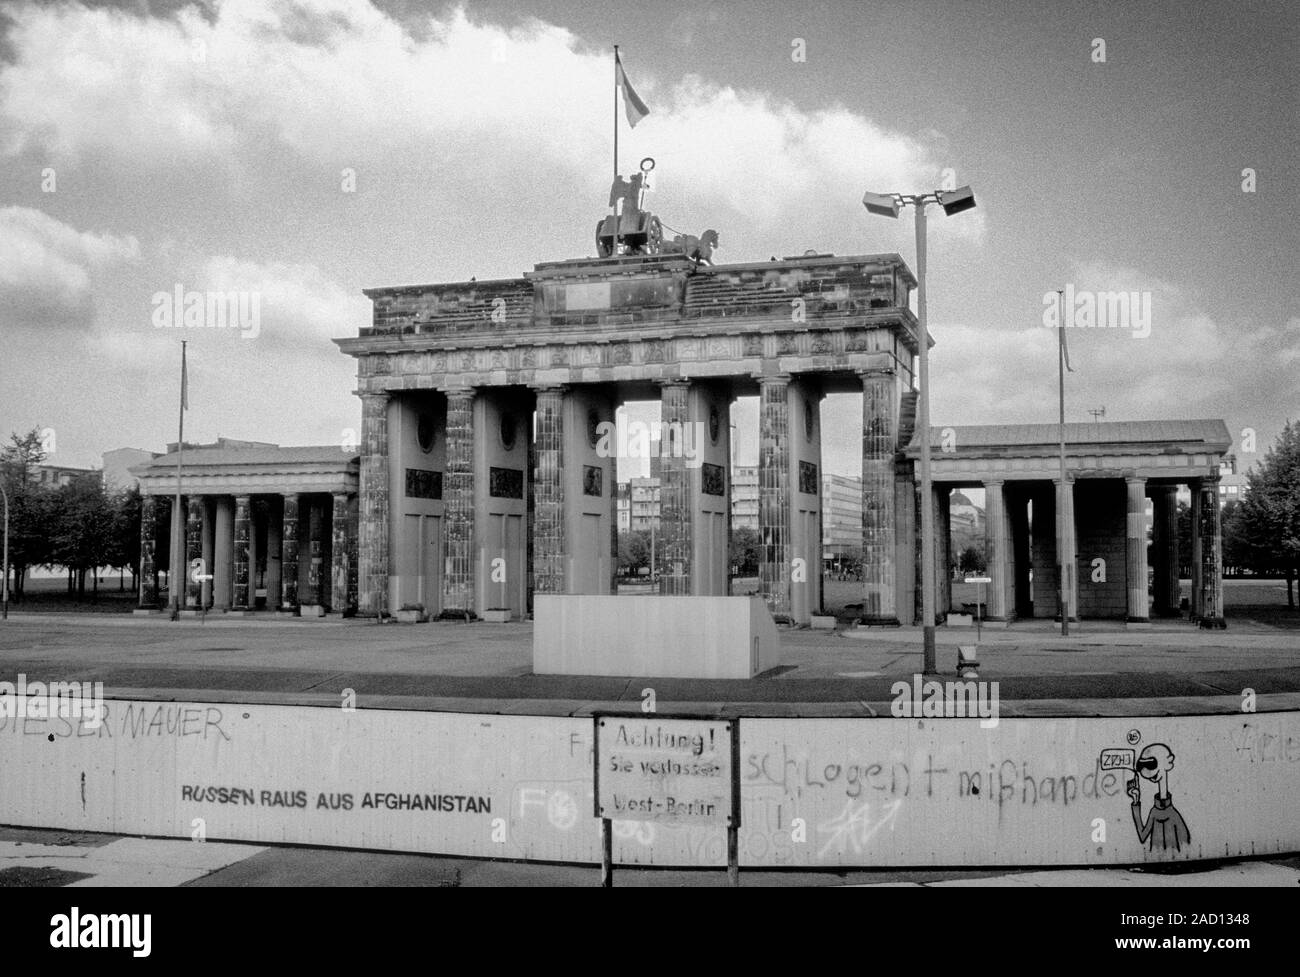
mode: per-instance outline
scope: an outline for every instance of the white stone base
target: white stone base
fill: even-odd
[[[810,627],[813,629],[834,630],[837,622],[833,615],[811,615],[810,620]]]
[[[569,674],[644,677],[705,678],[749,678],[780,664],[779,640],[774,622],[761,597],[713,597],[536,595],[534,605],[533,671],[537,674]]]
[[[325,615],[325,608],[321,605],[302,605],[300,608],[300,616],[303,618],[323,618]]]
[[[422,610],[412,609],[401,609],[396,612],[394,616],[399,623],[415,624],[416,623],[423,623],[427,621],[427,616]]]
[[[509,609],[494,608],[485,610],[482,614],[483,621],[490,623],[509,623],[512,619],[512,611]]]

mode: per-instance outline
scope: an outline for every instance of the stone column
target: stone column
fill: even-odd
[[[283,510],[281,522],[281,556],[282,594],[280,607],[284,611],[293,612],[298,606],[298,587],[299,579],[298,540],[299,498],[297,494],[284,494],[283,499]]]
[[[1007,597],[1009,576],[1007,517],[1005,501],[1005,483],[1001,480],[986,480],[984,484],[986,497],[986,558],[988,574],[991,580],[988,591],[988,619],[998,621],[1005,621],[1009,618]]]
[[[331,557],[330,578],[331,582],[329,607],[333,614],[344,614],[347,610],[347,598],[350,558],[348,540],[348,497],[346,493],[336,492],[332,496],[331,547]]]
[[[305,603],[310,606],[321,606],[325,603],[323,553],[324,546],[323,531],[323,513],[321,503],[315,498],[309,498],[307,518],[308,532],[307,546],[308,560],[307,591]]]
[[[864,585],[863,622],[870,624],[898,624],[895,513],[895,483],[894,460],[896,449],[899,400],[897,376],[890,370],[871,370],[862,372],[863,393],[862,491],[863,495],[863,567]]]
[[[157,516],[156,501],[153,496],[143,495],[141,501],[139,596],[139,607],[145,610],[156,609],[158,605],[157,571],[155,550],[156,546]]]
[[[793,623],[808,626],[813,614],[821,613],[822,600],[821,477],[823,469],[821,446],[821,385],[815,377],[800,376],[792,379],[787,390],[788,452],[788,556],[791,564],[789,612]]]
[[[237,495],[235,499],[234,530],[234,594],[232,611],[247,611],[250,607],[250,569],[249,564],[251,525],[251,501],[249,495]]]
[[[266,606],[267,611],[276,611],[281,607],[283,583],[282,566],[282,517],[278,511],[279,507],[274,496],[268,498],[266,508],[267,518],[266,587],[267,591]]]
[[[661,461],[660,467],[661,489],[659,550],[657,561],[661,567],[659,594],[686,596],[691,594],[693,542],[692,509],[690,494],[690,473],[684,451],[672,449],[668,444],[660,443]],[[665,430],[687,431],[689,422],[689,383],[681,380],[661,383],[661,424]]]
[[[1147,541],[1145,527],[1146,479],[1137,477],[1126,477],[1127,503],[1127,524],[1126,533],[1127,555],[1126,563],[1127,575],[1127,621],[1135,623],[1149,622]]]
[[[170,507],[169,526],[168,606],[184,607],[184,589],[186,584],[185,547],[185,514],[183,510],[184,502],[183,497],[179,508],[173,496]]]
[[[1201,586],[1202,582],[1200,570],[1202,558],[1201,515],[1202,501],[1200,480],[1193,480],[1189,482],[1190,494],[1191,563],[1191,590],[1189,606],[1189,620],[1197,621],[1202,605],[1201,596]]]
[[[346,613],[352,615],[357,614],[358,600],[358,538],[359,500],[355,494],[349,497],[347,509],[347,531],[349,556],[346,601]]]
[[[443,577],[443,614],[462,615],[475,613],[475,502],[474,467],[475,433],[473,420],[475,393],[472,389],[448,391],[447,396],[446,466],[444,478],[444,497],[445,571]]]
[[[1065,574],[1065,591],[1068,619],[1077,620],[1078,613],[1077,542],[1074,509],[1074,481],[1070,478],[1063,486],[1060,479],[1053,479],[1056,490],[1056,544],[1058,568],[1058,588],[1061,574]]]
[[[533,454],[533,492],[534,510],[533,533],[533,589],[538,594],[562,594],[566,592],[565,568],[566,530],[564,515],[565,497],[563,480],[564,458],[564,393],[562,387],[543,387],[536,390],[536,437]]]
[[[1176,487],[1156,484],[1150,487],[1153,510],[1151,561],[1153,572],[1152,615],[1166,617],[1177,614],[1179,594],[1177,575],[1177,536]],[[1172,552],[1170,548],[1170,539],[1174,542]]]
[[[203,507],[204,501],[202,496],[193,495],[186,498],[187,519],[186,524],[186,557],[183,569],[185,576],[185,592],[186,596],[184,604],[187,608],[199,608],[201,601],[201,582],[191,579],[190,560],[199,557],[202,547]],[[209,572],[205,564],[200,572],[205,573]]]
[[[209,578],[202,581],[200,592],[200,605],[205,609],[211,608],[213,603],[213,583],[215,548],[215,524],[214,500],[205,497],[202,515],[201,557],[205,568],[203,572]]]
[[[231,607],[233,592],[233,576],[234,506],[230,496],[220,496],[215,499],[213,587],[213,608],[228,611]]]
[[[358,591],[359,613],[364,616],[376,616],[388,612],[389,568],[389,481],[388,392],[362,393],[362,438],[359,473],[361,498],[358,533]]]
[[[791,621],[791,561],[789,423],[789,375],[760,377],[759,528],[761,542],[760,591],[775,620],[785,622]]]
[[[1219,477],[1203,479],[1199,487],[1200,502],[1198,520],[1200,543],[1200,557],[1193,571],[1199,578],[1200,584],[1198,593],[1200,601],[1197,611],[1198,626],[1205,629],[1221,629],[1226,627],[1223,605],[1222,578],[1222,546],[1220,512]]]

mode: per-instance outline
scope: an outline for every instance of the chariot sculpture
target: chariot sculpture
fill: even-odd
[[[608,204],[613,211],[598,223],[596,231],[597,254],[601,257],[620,255],[651,255],[665,253],[681,253],[699,263],[711,264],[712,251],[718,247],[718,232],[710,228],[698,236],[678,234],[670,241],[664,242],[663,225],[657,216],[644,209],[644,194],[649,188],[648,177],[655,164],[653,158],[647,157],[640,163],[640,172],[627,179],[617,175],[611,186]]]

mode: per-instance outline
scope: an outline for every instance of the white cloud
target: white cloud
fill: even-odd
[[[260,264],[227,256],[213,256],[201,267],[193,288],[218,292],[248,292],[258,294],[261,313],[261,332],[255,341],[277,346],[293,346],[304,352],[322,352],[334,359],[343,355],[328,341],[334,337],[356,335],[359,328],[371,324],[372,303],[361,293],[350,293],[331,280],[314,265],[272,262]]]
[[[474,21],[461,9],[431,19],[414,35],[370,5],[349,0],[315,0],[307,9],[282,0],[247,0],[223,5],[212,23],[187,10],[171,20],[143,19],[120,11],[24,5],[14,9],[10,41],[18,57],[0,73],[0,113],[12,135],[2,148],[12,154],[36,147],[56,157],[94,155],[102,165],[114,158],[134,168],[216,165],[242,170],[265,163],[268,139],[311,163],[335,167],[425,159],[440,182],[462,177],[502,182],[502,195],[528,191],[524,174],[556,170],[588,177],[609,147],[609,51],[586,49],[569,30],[534,20],[512,29]],[[858,201],[864,187],[907,190],[937,185],[949,154],[938,156],[924,143],[836,105],[808,111],[763,93],[736,90],[706,78],[662,79],[644,62],[627,65],[652,114],[623,140],[623,170],[647,154],[661,161],[651,206],[683,224],[687,213],[724,230],[722,260],[741,260],[734,243],[740,235],[756,250],[790,252],[789,227],[801,228],[800,250],[845,233],[846,215],[863,219]],[[978,210],[944,233],[981,240],[985,221]]]
[[[141,253],[135,237],[79,231],[36,209],[13,206],[0,209],[0,299],[0,320],[10,327],[84,327],[93,320],[95,305],[95,275],[100,270],[119,263],[136,261]]]

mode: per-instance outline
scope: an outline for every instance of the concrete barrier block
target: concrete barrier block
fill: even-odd
[[[534,605],[534,672],[538,674],[576,674],[614,676],[701,678],[749,678],[780,663],[779,642],[775,625],[763,601],[757,597],[723,597],[536,595]]]

